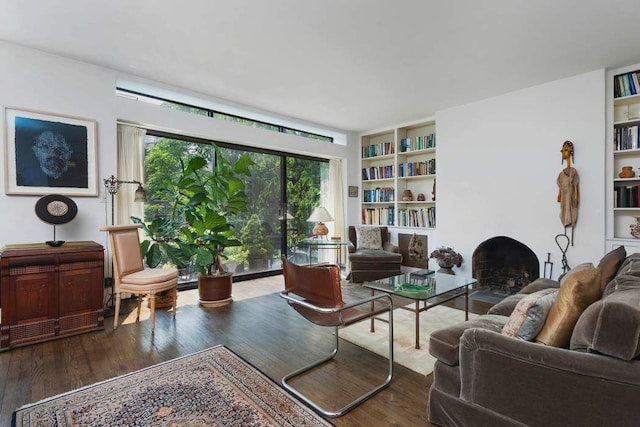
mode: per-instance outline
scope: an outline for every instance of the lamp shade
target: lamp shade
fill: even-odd
[[[334,219],[329,213],[324,206],[319,206],[314,209],[311,214],[307,220],[309,222],[323,222],[334,221]]]
[[[143,203],[147,201],[146,194],[146,192],[141,184],[139,184],[138,187],[135,192],[134,197],[134,202],[143,202]]]
[[[325,236],[330,232],[326,226],[323,222],[326,221],[334,221],[334,219],[324,207],[320,206],[315,208],[307,220],[309,222],[318,222],[318,223],[311,232],[316,236]]]

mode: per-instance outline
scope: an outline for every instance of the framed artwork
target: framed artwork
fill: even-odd
[[[348,186],[348,196],[351,197],[358,197],[358,186]]]
[[[69,196],[98,196],[96,121],[87,119],[29,110],[24,110],[6,107],[4,111],[5,123],[4,130],[5,193],[11,195],[44,195],[53,193]]]
[[[426,235],[406,234],[402,234],[398,233],[398,242],[399,250],[403,257],[402,265],[411,267],[424,268],[428,268],[429,253],[428,250],[428,238]]]

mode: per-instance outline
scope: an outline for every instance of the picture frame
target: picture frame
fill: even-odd
[[[348,197],[358,197],[358,186],[348,186]]]
[[[424,235],[415,235],[415,238],[419,240],[424,252],[425,259],[421,261],[414,259],[410,252],[410,242],[414,234],[408,234],[398,233],[398,244],[400,253],[403,257],[402,264],[404,266],[420,268],[428,268],[429,255],[428,246],[428,236]]]
[[[30,195],[39,196],[53,193],[68,196],[82,196],[95,197],[99,196],[97,161],[97,124],[95,120],[32,110],[4,107],[4,144],[5,194],[10,195]]]

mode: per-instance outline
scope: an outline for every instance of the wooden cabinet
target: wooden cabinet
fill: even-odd
[[[436,154],[435,121],[430,119],[388,129],[361,134],[362,202],[362,224],[368,224],[427,229],[434,229],[436,225],[434,190],[436,175]]]
[[[103,279],[104,247],[94,242],[68,242],[59,247],[50,247],[45,244],[6,245],[0,253],[0,304],[1,312],[0,335],[0,350],[5,350],[10,348],[104,328],[103,295]]]

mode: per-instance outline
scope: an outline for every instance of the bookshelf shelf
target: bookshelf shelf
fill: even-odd
[[[433,179],[437,176],[434,174],[425,174],[423,175],[403,176],[398,177],[398,180],[405,180],[424,179]]]
[[[414,229],[435,230],[436,213],[436,202],[431,199],[436,177],[436,136],[434,119],[428,119],[407,125],[403,125],[382,130],[361,134],[361,166],[362,172],[361,183],[363,196],[361,200],[362,224],[383,225]],[[393,199],[386,202],[373,202],[375,194],[383,188],[386,194],[392,194]],[[405,190],[410,190],[414,197],[413,201],[402,201],[402,195]],[[423,194],[427,200],[417,201],[418,194]],[[380,178],[383,170],[386,178]],[[370,156],[375,152],[377,156]]]
[[[636,246],[640,245],[640,241],[632,237],[630,233],[630,226],[636,222],[636,218],[640,216],[640,64],[632,66],[611,70],[607,73],[607,147],[610,147],[607,154],[607,190],[606,227],[607,247],[612,248],[622,245],[626,245],[630,240],[636,242]],[[620,178],[619,174],[625,166],[630,166],[635,173],[635,177],[627,178]]]
[[[363,179],[363,182],[370,183],[378,183],[393,182],[394,180],[394,178],[384,178],[380,179]]]

